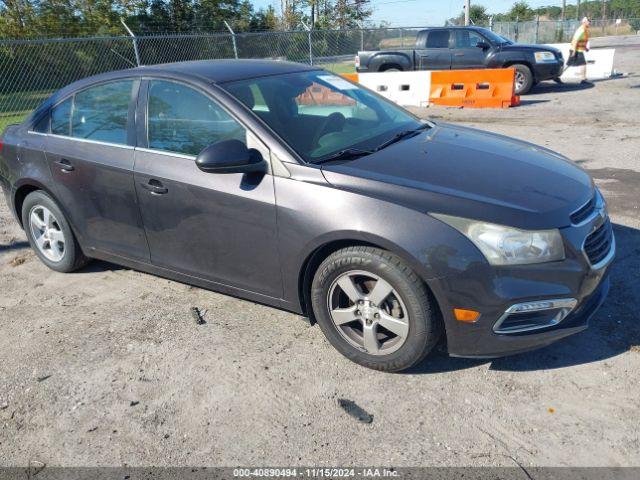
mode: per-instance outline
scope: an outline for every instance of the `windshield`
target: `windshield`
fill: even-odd
[[[510,40],[487,29],[481,29],[483,35],[485,35],[491,42],[499,44],[508,43],[506,44],[510,44],[514,43]]]
[[[307,162],[319,162],[347,149],[372,150],[392,138],[400,132],[418,128],[423,124],[409,113],[390,102],[340,77],[325,71],[308,71],[283,75],[256,78],[233,82],[223,85],[225,89],[248,107],[278,134]]]

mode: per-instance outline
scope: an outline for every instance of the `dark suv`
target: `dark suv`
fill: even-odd
[[[356,68],[358,72],[404,71],[419,70],[466,69],[495,68],[512,68],[516,69],[515,86],[516,95],[528,93],[535,84],[542,81],[559,78],[564,68],[564,60],[562,54],[558,49],[541,45],[525,45],[517,44],[486,29],[478,27],[441,27],[422,30],[418,33],[415,50],[399,50],[367,51],[359,52],[356,58]]]
[[[582,330],[608,293],[607,269],[615,254],[615,242],[604,200],[587,173],[565,158],[542,147],[477,130],[421,120],[366,89],[323,70],[293,63],[243,60],[221,60],[137,68],[82,80],[57,92],[20,125],[8,127],[0,142],[0,183],[10,207],[42,262],[56,271],[70,272],[97,258],[303,314],[317,321],[330,342],[347,357],[370,368],[397,372],[419,362],[445,332],[450,355],[477,357],[501,356],[542,346]]]

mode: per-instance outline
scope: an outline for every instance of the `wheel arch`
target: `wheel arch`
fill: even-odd
[[[81,244],[77,229],[76,229],[66,208],[57,198],[53,191],[37,180],[28,178],[16,183],[15,192],[13,195],[13,206],[16,218],[17,218],[20,226],[24,229],[22,218],[22,207],[27,196],[35,191],[44,191],[55,202],[62,212],[66,219],[73,233]]]
[[[316,246],[306,257],[300,268],[298,282],[298,294],[302,312],[307,315],[312,325],[316,323],[310,303],[311,284],[315,273],[322,262],[333,253],[344,248],[356,246],[363,246],[375,248],[389,252],[399,257],[411,267],[421,279],[434,302],[434,306],[440,313],[440,306],[436,296],[425,275],[424,268],[407,252],[385,239],[369,235],[353,236],[328,240]]]
[[[384,63],[380,66],[379,70],[380,72],[384,72],[389,70],[392,69],[396,69],[400,71],[404,71],[404,68],[400,65],[396,63]]]
[[[15,215],[21,227],[24,228],[22,217],[22,209],[24,201],[29,194],[35,191],[41,190],[45,192],[55,200],[59,204],[54,194],[45,186],[39,181],[32,179],[23,179],[17,185],[13,197],[13,207]]]
[[[523,65],[529,68],[533,77],[534,81],[536,80],[536,74],[532,64],[527,60],[522,59],[524,60],[509,60],[505,62],[503,68],[510,68],[516,65]]]

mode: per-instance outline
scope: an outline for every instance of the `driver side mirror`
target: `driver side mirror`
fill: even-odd
[[[242,142],[235,139],[231,139],[218,142],[208,146],[197,156],[196,161],[197,167],[204,172],[224,174],[229,173],[267,173],[267,164],[260,153],[254,149],[250,149]]]
[[[488,43],[484,41],[479,41],[476,45],[477,48],[480,48],[484,50],[491,48],[491,45]]]

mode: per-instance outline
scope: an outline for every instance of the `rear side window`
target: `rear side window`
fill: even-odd
[[[147,124],[149,148],[173,152],[188,155],[198,155],[206,146],[225,140],[236,139],[246,143],[246,129],[229,114],[217,103],[206,95],[192,88],[182,84],[165,81],[151,81],[149,85]]]
[[[56,106],[51,110],[51,133],[58,135],[70,136],[71,130],[71,114],[73,98],[71,97]]]
[[[436,30],[429,32],[427,37],[426,48],[449,48],[449,30]]]
[[[72,137],[118,144],[127,144],[127,124],[129,109],[134,81],[128,80],[105,84],[89,88],[76,94],[72,116]]]

